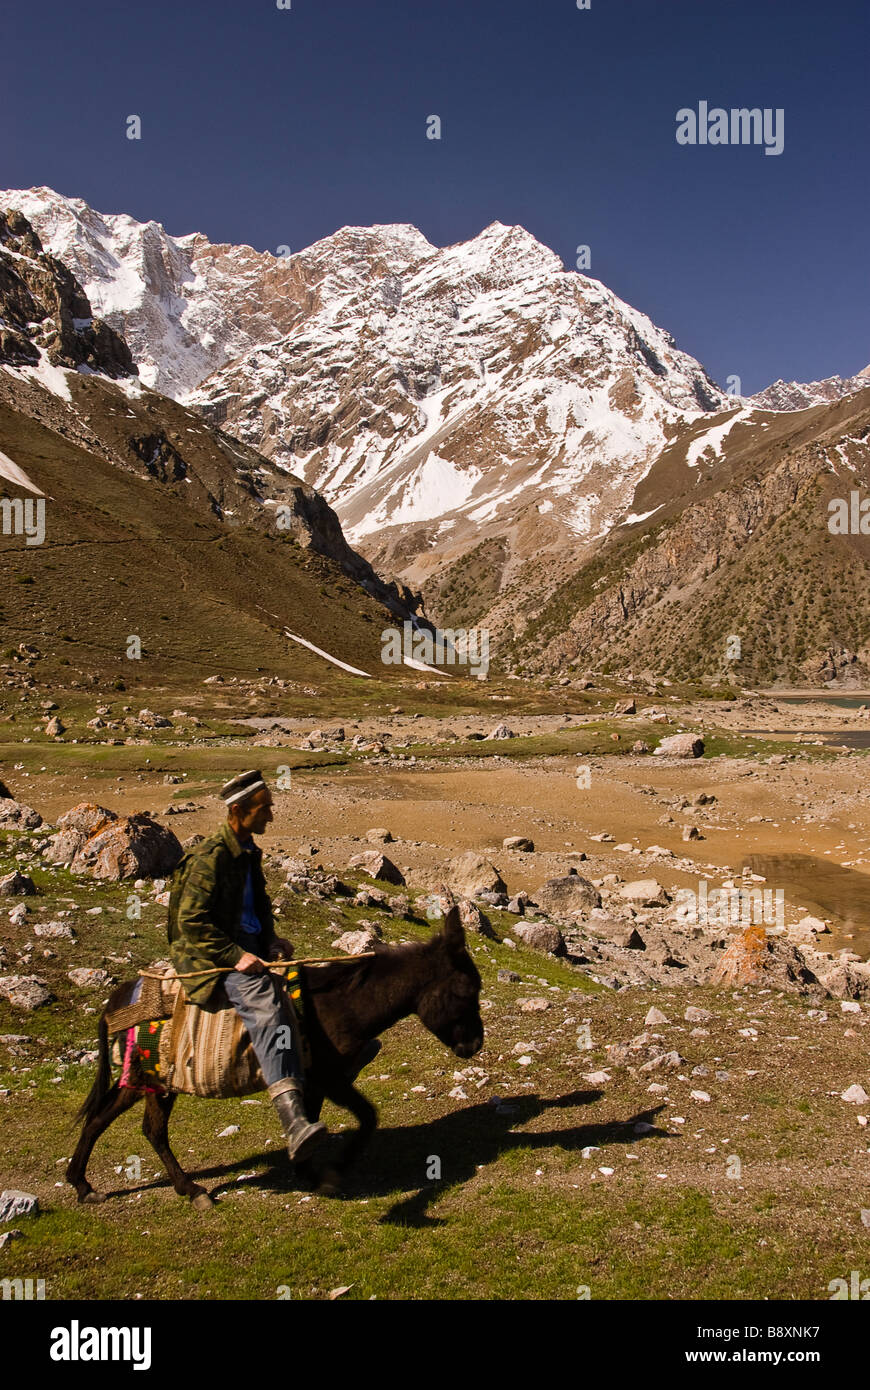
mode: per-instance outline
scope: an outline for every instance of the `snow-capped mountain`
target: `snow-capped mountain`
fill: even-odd
[[[325,297],[341,292],[332,282],[330,256],[284,257],[242,246],[211,243],[198,232],[174,238],[157,222],[141,223],[126,215],[96,213],[83,199],[66,197],[46,187],[0,192],[0,206],[21,211],[38,233],[44,247],[64,263],[81,284],[97,316],[122,333],[132,350],[143,383],[175,399],[181,399],[204,379],[252,347],[281,339]],[[375,247],[367,259],[382,262],[385,273],[406,266],[430,246],[412,227],[362,229],[360,239],[368,238]]]
[[[471,241],[441,250],[411,242],[418,255],[406,268],[385,273],[371,263],[360,229],[344,229],[298,257],[306,269],[320,257],[333,266],[331,293],[282,339],[249,352],[205,381],[192,398],[226,410],[227,429],[317,486],[337,509],[354,540],[420,525],[471,536],[492,522],[504,523],[533,498],[577,537],[593,537],[624,504],[639,475],[679,427],[729,400],[693,359],[678,351],[671,337],[599,283],[563,268],[559,259],[521,228],[494,223]]]
[[[522,228],[494,223],[468,242],[437,249],[412,225],[348,227],[291,256],[211,243],[201,234],[172,237],[158,224],[96,213],[83,202],[39,189],[0,195],[0,207],[18,209],[31,220],[44,244],[82,282],[95,314],[129,343],[143,383],[197,409],[260,459],[251,475],[260,504],[268,507],[294,475],[328,499],[350,539],[381,575],[395,575],[424,596],[429,617],[445,626],[486,623],[508,669],[555,668],[586,653],[683,669],[696,623],[692,597],[699,582],[710,585],[710,630],[733,597],[720,583],[720,558],[767,535],[762,519],[780,507],[787,525],[796,496],[831,455],[863,464],[866,408],[857,393],[870,385],[870,371],[802,386],[778,382],[752,399],[727,396],[671,336],[595,280],[564,268],[556,255]],[[762,615],[776,565],[760,544],[758,614]],[[831,629],[824,651],[854,646],[860,636]],[[755,672],[778,670],[772,649]],[[800,417],[808,407],[826,406],[823,419]],[[814,638],[806,642],[811,661],[824,657]],[[674,622],[685,590],[685,621]],[[844,588],[843,612],[856,607]]]
[[[810,383],[786,382],[780,379],[750,398],[752,403],[765,410],[786,411],[802,410],[815,405],[831,403],[867,388],[870,383],[870,363],[853,377],[843,378],[838,375]]]
[[[13,393],[12,406],[88,447],[93,463],[160,480],[162,492],[200,493],[211,517],[259,519],[258,564],[272,563],[266,514],[291,494],[303,543],[338,561],[345,574],[392,609],[412,596],[386,587],[347,547],[335,516],[312,488],[321,490],[375,568],[423,591],[430,617],[445,626],[482,623],[491,630],[496,663],[506,670],[557,670],[591,661],[668,671],[684,679],[720,671],[724,635],[743,634],[749,679],[834,679],[870,659],[862,575],[854,560],[860,536],[827,542],[826,501],[870,468],[870,372],[802,386],[777,383],[754,399],[728,397],[665,332],[594,280],[569,271],[524,229],[495,223],[466,243],[439,250],[411,226],[347,228],[285,259],[243,247],[213,246],[201,235],[170,237],[160,225],[96,213],[83,203],[43,189],[0,195],[9,270],[0,321],[1,384]],[[33,453],[35,486],[44,488],[37,464],[57,449]],[[25,429],[14,445],[29,465]],[[15,212],[31,218],[46,252]]]
[[[337,510],[347,533],[358,542],[376,533],[381,548],[386,527],[404,554],[429,547],[436,535],[465,543],[490,523],[508,525],[533,497],[538,514],[579,539],[594,537],[623,509],[643,471],[679,428],[729,401],[694,359],[678,350],[671,337],[592,278],[564,270],[558,257],[521,228],[494,223],[469,242],[438,250],[411,226],[347,228],[287,258],[209,242],[198,233],[174,238],[157,224],[94,212],[86,203],[43,189],[0,193],[0,200],[28,216],[45,244],[80,279],[97,314],[125,334],[144,382],[184,402],[208,407],[226,430],[318,488]],[[426,537],[404,544],[407,528],[423,524]]]

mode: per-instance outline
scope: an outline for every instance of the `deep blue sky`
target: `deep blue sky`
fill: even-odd
[[[411,222],[438,246],[466,239],[494,220],[523,225],[574,269],[577,244],[591,245],[593,275],[664,327],[722,383],[735,372],[748,393],[779,377],[802,380],[855,372],[870,361],[868,322],[868,49],[869,0],[599,0],[582,12],[573,0],[294,0],[288,11],[267,0],[151,0],[142,4],[43,1],[6,7],[2,22],[3,82],[0,92],[0,188],[46,184],[104,210],[160,221],[174,235],[200,230],[213,240],[297,250],[347,224]],[[785,150],[767,157],[761,147],[677,146],[675,114],[703,99],[711,106],[785,108]],[[126,140],[126,117],[135,112],[144,122],[141,142]],[[442,118],[441,142],[425,139],[426,116]]]

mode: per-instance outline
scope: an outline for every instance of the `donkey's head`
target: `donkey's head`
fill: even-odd
[[[446,915],[443,930],[430,942],[432,970],[418,1000],[417,1013],[424,1025],[459,1057],[468,1058],[476,1054],[483,1046],[484,1030],[479,1008],[481,977],[467,950],[458,907],[452,904]]]

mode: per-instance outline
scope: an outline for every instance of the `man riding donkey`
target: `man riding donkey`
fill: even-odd
[[[292,943],[275,934],[272,910],[262,868],[262,852],[252,840],[273,820],[272,796],[259,769],[244,772],[223,786],[220,795],[227,807],[227,819],[218,832],[198,845],[183,861],[172,880],[169,911],[170,956],[189,1001],[199,1006],[210,1006],[220,984],[245,1025],[267,1089],[281,1121],[290,1159],[297,1162],[307,1159],[328,1134],[325,1124],[308,1122],[303,1106],[303,1078],[299,1047],[287,1022],[293,1009],[266,963],[292,956]]]

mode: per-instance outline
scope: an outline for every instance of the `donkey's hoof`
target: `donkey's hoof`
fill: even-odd
[[[207,1191],[200,1191],[196,1196],[192,1198],[192,1206],[194,1210],[202,1212],[210,1210],[216,1205],[213,1199]]]
[[[316,1191],[318,1195],[329,1196],[335,1196],[340,1191],[342,1181],[340,1172],[334,1168],[325,1168],[319,1175],[317,1187]]]
[[[107,1198],[107,1194],[94,1190],[89,1191],[78,1198],[80,1204],[86,1204],[93,1205],[103,1203]]]

